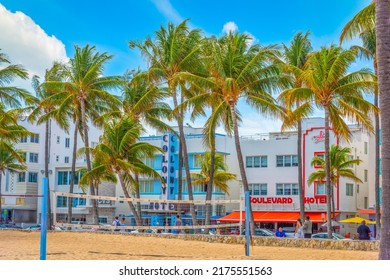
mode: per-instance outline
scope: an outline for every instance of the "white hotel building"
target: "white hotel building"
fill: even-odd
[[[241,138],[241,143],[247,177],[252,196],[251,198],[255,221],[262,226],[273,228],[279,225],[288,226],[295,222],[299,212],[297,155],[297,132],[280,132]],[[2,208],[8,210],[8,215],[15,223],[40,221],[41,179],[43,175],[44,163],[44,144],[45,130],[44,126],[34,126],[24,120],[20,123],[37,135],[23,140],[17,147],[26,152],[27,171],[19,174],[7,172],[4,177],[2,187]],[[374,191],[374,137],[369,135],[359,126],[351,126],[352,136],[351,143],[345,143],[331,134],[331,143],[352,147],[352,157],[361,159],[362,163],[354,167],[355,173],[364,183],[357,184],[342,177],[334,189],[337,220],[355,216],[359,210],[372,208],[375,202]],[[307,185],[307,178],[317,168],[311,166],[311,160],[315,155],[324,153],[324,120],[320,118],[310,118],[303,122],[303,167],[305,203],[305,212],[312,217],[316,230],[326,219],[326,201],[324,184],[317,182],[312,185]],[[140,178],[141,198],[158,199],[177,199],[178,171],[178,139],[171,134],[143,137],[140,141],[144,141],[166,149],[164,155],[157,155],[152,159],[146,159],[147,163],[167,178],[167,190],[163,189],[160,182]],[[63,131],[54,123],[51,123],[50,142],[49,184],[52,191],[61,192],[69,192],[71,160],[73,147],[73,126],[68,134]],[[240,176],[233,138],[218,133],[216,140],[217,152],[223,155],[228,166],[229,172],[237,174],[237,179],[229,184],[229,196],[217,190],[213,193],[213,199],[239,199],[241,190]],[[199,159],[204,153],[202,129],[186,127],[186,135],[191,173],[199,170]],[[99,201],[99,218],[102,223],[110,223],[115,215],[131,216],[127,203],[104,201]],[[215,222],[237,222],[239,218],[236,206],[214,205],[212,215]],[[90,200],[76,199],[73,204],[73,219],[83,222],[90,221],[91,205]],[[146,223],[155,224],[163,219],[159,216],[162,206],[148,203],[142,206]],[[121,187],[103,183],[99,188],[99,195],[123,197]],[[58,196],[56,203],[57,220],[67,218],[67,200]],[[97,144],[101,131],[90,128],[91,147]],[[194,186],[194,199],[205,199],[204,187]],[[347,224],[339,229],[341,233],[354,232],[355,228],[348,228]],[[85,166],[85,159],[80,157],[77,161],[77,169]],[[197,216],[202,219],[204,215],[204,208],[198,207]],[[84,193],[76,184],[74,193]],[[83,143],[79,137],[77,146],[81,147]],[[183,191],[183,199],[188,198],[188,193]]]

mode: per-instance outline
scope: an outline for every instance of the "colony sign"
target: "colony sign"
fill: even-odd
[[[252,204],[292,204],[294,200],[290,197],[251,197],[250,200]],[[326,202],[326,197],[305,197],[304,199],[304,203],[307,204],[325,204]]]

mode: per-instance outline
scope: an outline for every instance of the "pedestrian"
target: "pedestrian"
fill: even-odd
[[[286,234],[282,227],[279,227],[278,231],[275,233],[276,238],[277,237],[282,237],[280,238],[286,237]]]
[[[306,216],[305,219],[305,223],[304,221],[303,228],[304,238],[311,238],[312,232],[312,222],[310,220],[310,216]]]
[[[126,226],[126,222],[125,217],[122,217],[120,222],[120,226]],[[129,230],[123,229],[119,230],[122,232],[126,232]]]
[[[173,225],[177,226],[181,226],[182,224],[182,222],[179,215],[176,216],[175,224]],[[174,233],[178,233],[177,234],[181,232],[181,231],[180,229],[176,229],[174,232]]]
[[[303,230],[303,226],[302,222],[300,218],[298,218],[297,221],[295,231],[294,237],[297,238],[304,238]]]
[[[359,236],[359,240],[370,240],[371,232],[371,231],[367,225],[365,220],[364,219],[361,223],[361,225],[357,228],[357,232]]]
[[[121,224],[119,220],[119,218],[117,215],[112,223],[112,226],[120,226]],[[114,231],[119,231],[119,229],[115,229]]]

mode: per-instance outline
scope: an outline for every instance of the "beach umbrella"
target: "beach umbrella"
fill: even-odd
[[[375,221],[371,221],[367,219],[365,219],[357,216],[355,217],[354,217],[338,221],[341,223],[351,223],[360,224],[363,220],[366,221],[366,224],[376,224],[376,222]]]

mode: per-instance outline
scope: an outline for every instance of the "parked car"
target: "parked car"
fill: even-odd
[[[271,231],[271,230],[259,228],[256,228],[255,231],[255,236],[271,237],[276,235]],[[243,235],[245,235],[245,230],[243,230]]]
[[[295,227],[283,227],[284,232],[285,231],[287,239],[288,238],[294,238],[295,236]]]
[[[0,224],[0,228],[3,229],[22,229],[22,227],[12,224]]]
[[[129,233],[135,234],[140,233],[156,233],[158,232],[154,229],[147,229],[142,231],[142,232],[137,229],[138,230],[134,230]]]
[[[41,229],[41,225],[33,225],[31,226],[30,226],[26,228],[25,229],[25,230],[36,231],[40,231]],[[54,229],[54,230],[58,231],[65,230],[64,228],[59,226],[55,226]]]
[[[326,233],[316,233],[318,234],[314,234],[310,237],[313,239],[328,239],[328,234]],[[345,237],[341,235],[336,233],[332,233],[332,239],[335,240],[350,240],[349,238],[345,238]]]

